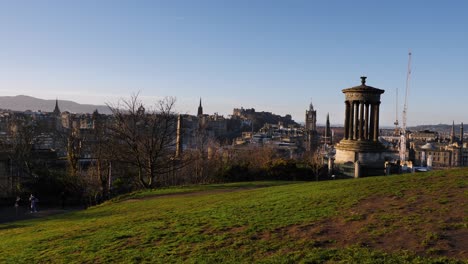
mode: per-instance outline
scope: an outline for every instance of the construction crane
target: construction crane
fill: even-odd
[[[400,130],[398,126],[399,126],[398,115],[398,87],[396,90],[396,110],[395,108],[396,118],[394,123],[395,127],[394,134],[396,136],[398,136],[400,132]]]
[[[407,159],[406,154],[406,133],[408,102],[409,87],[411,75],[411,58],[412,54],[411,51],[407,54],[409,55],[408,64],[406,83],[405,99],[402,117],[402,123],[400,139],[400,152],[399,150],[400,160],[402,165],[406,165],[403,163],[406,163]]]

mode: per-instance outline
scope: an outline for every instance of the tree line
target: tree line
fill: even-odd
[[[136,190],[178,185],[216,183],[234,181],[265,180],[318,180],[319,175],[323,174],[322,162],[315,153],[305,153],[300,160],[286,159],[271,147],[227,148],[222,147],[218,140],[209,137],[202,127],[196,131],[196,148],[187,149],[178,154],[176,143],[178,115],[175,110],[175,97],[165,97],[150,107],[145,106],[137,94],[127,99],[121,99],[116,105],[108,105],[113,115],[105,116],[94,112],[93,117],[94,126],[92,130],[83,131],[77,127],[55,131],[54,137],[63,147],[63,157],[52,161],[40,157],[32,148],[37,133],[31,120],[19,119],[14,121],[15,129],[10,138],[1,142],[2,146],[10,161],[11,175],[10,189],[13,195],[35,193],[39,196],[54,198],[66,194],[70,201],[83,204],[96,204],[119,194]]]

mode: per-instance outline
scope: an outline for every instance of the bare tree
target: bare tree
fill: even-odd
[[[28,177],[32,175],[33,166],[32,163],[32,148],[34,141],[35,131],[35,127],[32,121],[24,117],[14,116],[9,128],[9,132],[7,137],[1,140],[1,146],[8,154],[10,161],[10,177],[11,191],[19,191],[17,189],[22,181],[22,178]]]
[[[194,183],[204,183],[204,179],[206,176],[206,170],[209,163],[209,151],[211,152],[218,147],[215,139],[208,134],[207,128],[207,124],[201,119],[199,119],[198,127],[195,133],[195,141],[196,147],[192,153],[193,157],[192,161],[194,166],[191,173],[194,178]]]
[[[67,154],[68,167],[71,178],[72,177],[76,177],[78,173],[79,169],[79,161],[81,157],[82,151],[82,144],[83,140],[80,133],[79,128],[72,128],[70,132],[68,133],[67,138],[67,148],[66,146]]]
[[[93,114],[93,128],[91,149],[90,149],[93,160],[93,164],[89,169],[93,178],[93,182],[97,182],[101,193],[102,197],[109,197],[110,193],[110,173],[112,158],[112,147],[108,133],[108,126],[107,119],[103,116],[99,114],[96,110]]]
[[[177,163],[174,157],[175,151],[176,128],[177,116],[174,111],[175,98],[171,97],[167,97],[158,101],[153,109],[146,109],[136,93],[128,99],[121,99],[117,106],[109,106],[113,114],[113,124],[110,129],[114,143],[118,148],[113,154],[117,160],[131,164],[137,169],[137,181],[143,188],[150,188],[155,186],[158,175],[164,174],[169,172],[177,167]]]
[[[323,167],[323,162],[319,151],[308,151],[304,153],[303,158],[304,162],[312,171],[315,177],[315,180],[318,181],[320,171]]]

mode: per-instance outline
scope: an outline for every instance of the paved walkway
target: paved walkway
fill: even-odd
[[[80,209],[81,208],[77,208],[61,209],[60,207],[56,207],[38,208],[38,212],[32,213],[30,212],[28,207],[23,206],[18,208],[18,210],[13,206],[11,207],[0,207],[0,224],[5,223],[21,220],[39,218],[68,212],[73,211]]]

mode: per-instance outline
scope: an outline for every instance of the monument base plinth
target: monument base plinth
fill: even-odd
[[[368,176],[385,175],[385,161],[393,159],[393,153],[388,151],[380,142],[368,141],[346,140],[342,140],[336,147],[335,165],[339,166],[348,167],[354,166],[355,162],[359,161],[361,168],[360,172],[361,176]]]

